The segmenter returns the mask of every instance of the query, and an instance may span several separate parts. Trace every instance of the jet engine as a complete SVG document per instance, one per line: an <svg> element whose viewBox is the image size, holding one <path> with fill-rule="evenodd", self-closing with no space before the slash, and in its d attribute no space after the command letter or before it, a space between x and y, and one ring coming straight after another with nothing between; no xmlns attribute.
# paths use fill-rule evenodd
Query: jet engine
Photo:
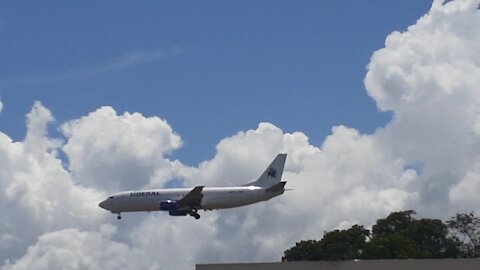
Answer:
<svg viewBox="0 0 480 270"><path fill-rule="evenodd" d="M171 210L170 212L169 210L169 215L172 216L187 216L185 215L189 214L187 210Z"/></svg>
<svg viewBox="0 0 480 270"><path fill-rule="evenodd" d="M177 209L178 205L176 201L168 200L166 201L161 201L159 205L159 209L165 211L175 211Z"/></svg>
<svg viewBox="0 0 480 270"><path fill-rule="evenodd" d="M172 200L169 200L165 201L161 201L159 205L159 209L165 211L169 211L169 215L172 216L185 216L189 214L190 213L186 210L177 210L178 206L177 202Z"/></svg>

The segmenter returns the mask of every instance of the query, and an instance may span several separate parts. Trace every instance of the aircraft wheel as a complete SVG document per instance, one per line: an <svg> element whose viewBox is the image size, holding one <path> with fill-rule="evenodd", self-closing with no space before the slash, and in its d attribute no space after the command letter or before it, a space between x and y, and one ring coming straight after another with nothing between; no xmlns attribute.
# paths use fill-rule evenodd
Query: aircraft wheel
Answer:
<svg viewBox="0 0 480 270"><path fill-rule="evenodd" d="M197 213L196 213L192 216L194 216L194 218L198 220L199 218L200 220L200 215Z"/></svg>
<svg viewBox="0 0 480 270"><path fill-rule="evenodd" d="M120 213L117 217L118 220L122 219L121 218Z"/></svg>

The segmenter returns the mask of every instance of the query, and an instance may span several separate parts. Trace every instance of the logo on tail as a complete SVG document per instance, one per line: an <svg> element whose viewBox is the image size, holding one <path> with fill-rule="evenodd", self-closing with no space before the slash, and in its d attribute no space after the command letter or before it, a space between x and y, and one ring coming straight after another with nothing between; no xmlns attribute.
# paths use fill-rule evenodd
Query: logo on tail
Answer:
<svg viewBox="0 0 480 270"><path fill-rule="evenodd" d="M270 167L267 173L268 177L276 178L277 172L273 167Z"/></svg>

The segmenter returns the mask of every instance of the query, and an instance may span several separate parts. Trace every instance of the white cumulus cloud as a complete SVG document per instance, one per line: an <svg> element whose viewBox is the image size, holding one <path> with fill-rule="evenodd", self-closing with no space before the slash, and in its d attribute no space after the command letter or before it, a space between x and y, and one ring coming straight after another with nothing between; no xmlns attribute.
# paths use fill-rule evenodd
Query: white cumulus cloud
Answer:
<svg viewBox="0 0 480 270"><path fill-rule="evenodd" d="M149 261L144 252L138 249L132 248L125 244L113 241L110 239L115 230L113 226L109 225L102 225L97 232L80 231L77 229L66 229L44 234L40 236L37 243L29 247L25 255L13 264L7 263L3 269L8 270L33 269L37 270L60 269L160 269L161 267L157 264L149 264Z"/></svg>
<svg viewBox="0 0 480 270"><path fill-rule="evenodd" d="M156 117L146 117L138 113L130 113L126 112L122 115L118 115L112 107L102 107L86 116L66 123L62 127L63 132L68 139L63 149L69 158L69 168L77 181L83 185L94 187L113 192L118 190L140 188L148 184L156 170L168 170L177 165L163 157L183 144L179 135L174 134L172 129L166 121ZM157 184L165 184L158 181Z"/></svg>
<svg viewBox="0 0 480 270"><path fill-rule="evenodd" d="M467 210L457 204L451 204L449 197L451 187L457 185L471 170L475 171L480 149L478 130L480 101L480 55L478 48L480 37L480 19L478 7L480 0L457 0L444 4L440 1L435 1L429 13L421 18L404 33L394 32L386 39L386 47L376 52L372 57L365 80L367 91L377 103L380 109L394 111L394 117L391 123L375 137L397 156L411 163L423 164L424 169L418 180L410 185L410 190L418 190L425 209L439 214L444 213L446 208L452 211Z"/></svg>
<svg viewBox="0 0 480 270"><path fill-rule="evenodd" d="M95 190L76 185L72 181L69 172L64 169L61 161L57 158L55 149L59 146L58 141L47 138L47 124L54 119L47 109L37 102L27 117L27 132L26 139L21 142L15 142L5 134L0 133L0 162L2 169L0 173L0 215L2 223L0 230L0 260L16 257L24 252L27 246L33 243L40 234L54 230L67 227L89 228L104 216L93 203L99 200L106 195Z"/></svg>

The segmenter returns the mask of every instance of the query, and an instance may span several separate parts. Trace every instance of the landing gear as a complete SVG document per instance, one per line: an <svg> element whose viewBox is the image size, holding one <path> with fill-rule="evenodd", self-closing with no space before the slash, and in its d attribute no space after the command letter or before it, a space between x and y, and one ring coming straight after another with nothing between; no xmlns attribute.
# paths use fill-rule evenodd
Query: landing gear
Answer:
<svg viewBox="0 0 480 270"><path fill-rule="evenodd" d="M119 214L118 213L117 219L120 220L121 219L121 215Z"/></svg>
<svg viewBox="0 0 480 270"><path fill-rule="evenodd" d="M188 214L190 215L196 219L198 219L196 220L200 219L200 215L198 214L196 209L192 209L190 213Z"/></svg>

